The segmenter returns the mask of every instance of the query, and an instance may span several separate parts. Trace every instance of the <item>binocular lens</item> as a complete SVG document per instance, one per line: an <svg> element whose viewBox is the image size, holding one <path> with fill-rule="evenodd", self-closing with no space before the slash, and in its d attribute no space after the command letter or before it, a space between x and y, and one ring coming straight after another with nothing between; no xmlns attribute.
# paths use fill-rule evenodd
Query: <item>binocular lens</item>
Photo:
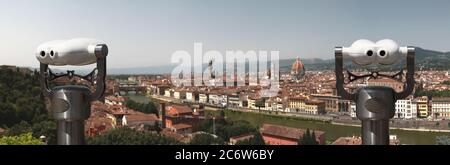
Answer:
<svg viewBox="0 0 450 165"><path fill-rule="evenodd" d="M380 57L381 56L385 56L386 55L386 51L382 50L379 52Z"/></svg>
<svg viewBox="0 0 450 165"><path fill-rule="evenodd" d="M366 54L368 55L366 56L372 56L373 55L373 51L372 50L368 50Z"/></svg>

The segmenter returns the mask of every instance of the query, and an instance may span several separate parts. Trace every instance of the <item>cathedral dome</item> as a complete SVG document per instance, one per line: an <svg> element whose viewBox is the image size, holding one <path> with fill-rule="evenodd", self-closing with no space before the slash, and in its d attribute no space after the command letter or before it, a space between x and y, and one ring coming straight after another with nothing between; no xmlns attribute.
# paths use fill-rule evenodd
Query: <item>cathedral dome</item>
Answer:
<svg viewBox="0 0 450 165"><path fill-rule="evenodd" d="M305 74L305 69L303 64L298 57L295 62L292 64L291 73L291 75L295 78L293 79L297 79L297 80L302 78Z"/></svg>
<svg viewBox="0 0 450 165"><path fill-rule="evenodd" d="M292 68L291 71L295 72L299 72L303 70L304 70L304 66L302 62L301 62L299 58L297 58L295 62L292 64Z"/></svg>

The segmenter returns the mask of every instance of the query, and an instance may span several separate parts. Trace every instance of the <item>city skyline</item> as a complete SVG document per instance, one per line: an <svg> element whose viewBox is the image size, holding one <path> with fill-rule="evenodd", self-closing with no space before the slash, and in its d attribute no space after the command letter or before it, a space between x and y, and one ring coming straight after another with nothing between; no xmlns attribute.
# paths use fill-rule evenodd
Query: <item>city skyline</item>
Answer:
<svg viewBox="0 0 450 165"><path fill-rule="evenodd" d="M326 0L320 1L201 1L198 0L184 1L171 0L167 1L73 1L45 1L24 1L0 2L0 16L1 36L0 47L3 52L1 64L37 67L38 63L34 56L36 47L41 43L49 40L82 37L91 37L106 41L111 48L108 62L109 68L143 67L170 64L170 55L177 50L186 50L192 52L194 42L203 42L205 50L272 50L279 50L281 59L300 57L305 58L317 58L332 59L334 46L347 46L356 39L363 38L374 40L391 38L403 45L411 45L439 51L449 51L450 33L447 32L450 26L450 11L446 10L450 2L437 0L431 3L426 1L355 1L351 0L345 1Z"/></svg>

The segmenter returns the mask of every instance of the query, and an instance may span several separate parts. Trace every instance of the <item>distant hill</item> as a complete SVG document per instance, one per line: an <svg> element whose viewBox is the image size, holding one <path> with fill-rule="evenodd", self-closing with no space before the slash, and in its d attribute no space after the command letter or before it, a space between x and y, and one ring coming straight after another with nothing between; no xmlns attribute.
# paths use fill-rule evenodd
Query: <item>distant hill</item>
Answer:
<svg viewBox="0 0 450 165"><path fill-rule="evenodd" d="M415 61L417 69L427 69L446 70L450 70L450 52L442 52L431 50L424 49L416 46L416 52ZM326 59L326 60L318 58L313 58L311 59L301 59L301 60L305 66L306 70L329 70L334 69L334 59ZM280 70L289 69L296 59L285 59L280 61ZM394 67L390 66L384 67L389 69L398 70L398 66L404 66L405 60L401 60L400 65L395 65ZM344 62L345 67L350 68L356 68L349 60Z"/></svg>
<svg viewBox="0 0 450 165"><path fill-rule="evenodd" d="M109 73L107 74L117 74L115 75L122 74L133 74L137 75L142 74L158 74L171 73L172 71L176 66L177 65L165 65L161 66L157 66L143 67L139 67L121 68L108 68L107 72Z"/></svg>
<svg viewBox="0 0 450 165"><path fill-rule="evenodd" d="M416 64L418 67L422 67L426 69L432 68L440 70L446 70L450 69L450 52L442 52L430 50L428 50L420 48L416 48Z"/></svg>
<svg viewBox="0 0 450 165"><path fill-rule="evenodd" d="M426 69L449 70L450 68L450 52L442 52L431 50L424 49L417 46L416 51L416 68ZM119 68L112 68L108 69L108 74L153 74L170 73L177 65L163 65L161 66L141 67ZM305 66L306 70L330 70L334 69L334 59L309 58L301 59L302 62ZM289 70L296 59L294 58L292 59L281 59L279 62L280 70L285 71ZM404 62L403 60L399 65L395 65L395 67L390 66L384 67L388 69L399 70L398 66L403 66ZM343 64L348 68L354 68L355 66L349 61L347 61Z"/></svg>

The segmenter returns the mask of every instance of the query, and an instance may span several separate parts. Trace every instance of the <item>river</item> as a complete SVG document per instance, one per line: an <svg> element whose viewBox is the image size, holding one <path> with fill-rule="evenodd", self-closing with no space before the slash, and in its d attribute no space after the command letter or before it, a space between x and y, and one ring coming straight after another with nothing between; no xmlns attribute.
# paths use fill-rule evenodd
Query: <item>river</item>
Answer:
<svg viewBox="0 0 450 165"><path fill-rule="evenodd" d="M335 125L328 122L322 122L307 120L299 118L268 115L246 112L227 111L226 114L227 118L234 120L243 120L248 121L255 126L259 126L263 123L269 123L306 129L307 128L317 130L325 131L327 141L333 141L339 137L348 136L360 136L360 127L339 125ZM441 136L443 135L450 136L450 133L440 132L407 131L405 130L390 130L390 135L396 135L402 144L427 145L434 145L436 142L436 136ZM148 103L150 99L144 95L128 94L130 95L125 95L136 102L144 103Z"/></svg>
<svg viewBox="0 0 450 165"><path fill-rule="evenodd" d="M326 122L315 121L294 117L289 117L269 115L255 113L249 112L239 112L235 111L227 110L225 114L228 119L235 120L243 120L247 121L253 125L259 127L262 123L266 123L275 124L293 127L306 129L307 128L314 130L318 130L326 132L326 140L331 142L335 140L340 137L349 136L360 136L360 127L348 126L340 125L336 125ZM443 135L450 136L450 133L442 132L427 132L419 131L393 130L391 128L390 133L392 135L397 135L397 138L400 140L401 144L422 145L436 145L436 136L441 136ZM211 113L215 113L217 112L208 111Z"/></svg>
<svg viewBox="0 0 450 165"><path fill-rule="evenodd" d="M129 95L125 95L123 96L128 97L132 100L140 103L147 103L149 102L149 98L148 97L144 95L132 94L127 94Z"/></svg>

